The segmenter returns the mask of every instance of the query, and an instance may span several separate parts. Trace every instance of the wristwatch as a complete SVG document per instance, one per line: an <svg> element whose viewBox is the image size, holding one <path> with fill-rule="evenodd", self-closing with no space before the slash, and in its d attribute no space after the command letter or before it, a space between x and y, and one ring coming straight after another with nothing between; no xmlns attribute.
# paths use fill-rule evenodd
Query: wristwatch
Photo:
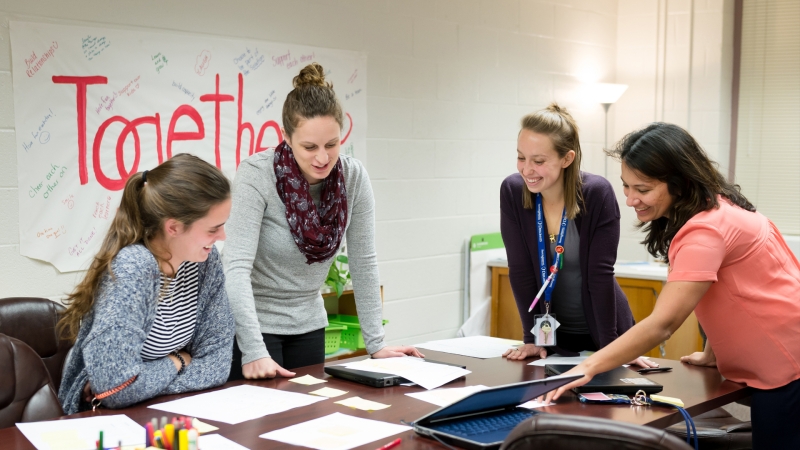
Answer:
<svg viewBox="0 0 800 450"><path fill-rule="evenodd" d="M181 354L177 351L172 351L169 355L175 356L180 362L181 366L179 370L178 371L178 375L182 374L185 370L186 366L186 363L184 359Z"/></svg>

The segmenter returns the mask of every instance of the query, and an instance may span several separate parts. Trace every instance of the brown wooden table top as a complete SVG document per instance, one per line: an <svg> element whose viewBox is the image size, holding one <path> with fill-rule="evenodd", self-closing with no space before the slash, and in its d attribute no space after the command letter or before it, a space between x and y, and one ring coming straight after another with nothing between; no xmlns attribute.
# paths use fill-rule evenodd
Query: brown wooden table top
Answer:
<svg viewBox="0 0 800 450"><path fill-rule="evenodd" d="M437 409L435 405L409 397L403 394L424 390L419 387L403 387L374 388L327 376L321 364L295 370L298 376L309 374L328 381L324 386L349 391L341 397L234 425L206 421L220 428L218 433L250 449L269 449L302 448L257 437L264 433L337 412L393 423L403 420L410 422ZM724 380L716 369L689 366L673 360L653 359L663 365L673 367L672 372L648 374L647 377L663 385L664 389L661 394L682 399L689 413L694 416L748 396L748 390L744 385ZM424 349L427 358L440 361L463 364L473 373L442 387L460 387L475 385L495 386L527 380L545 378L544 368L526 365L531 361L509 361L503 358L479 359L443 353ZM570 391L560 398L557 405L538 409L543 412L601 417L636 424L664 428L683 419L674 408L660 407L633 407L626 405L581 404ZM142 425L155 416L172 415L146 406L196 394L195 393L160 397L125 409L78 413L64 418L90 417L96 415L124 414ZM434 441L418 436L412 430L359 448L373 450L399 437L403 439L399 449L431 449L445 448ZM271 380L231 382L217 389L246 384L303 393L318 389L320 385L308 386L291 383L285 377ZM0 429L0 448L26 450L35 449L16 427ZM387 409L369 412L348 408L333 402L353 396L392 405ZM338 361L327 364L342 363Z"/></svg>

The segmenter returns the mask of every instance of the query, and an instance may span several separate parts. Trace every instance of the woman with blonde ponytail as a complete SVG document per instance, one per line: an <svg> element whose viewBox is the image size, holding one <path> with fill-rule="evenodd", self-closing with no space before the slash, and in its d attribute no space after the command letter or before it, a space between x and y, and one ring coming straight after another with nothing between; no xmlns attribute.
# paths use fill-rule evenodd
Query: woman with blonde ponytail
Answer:
<svg viewBox="0 0 800 450"><path fill-rule="evenodd" d="M293 79L293 88L284 102L282 115L284 140L276 149L255 154L240 164L234 183L232 212L224 256L228 293L236 322L236 335L230 379L288 377L295 375L288 369L322 363L325 356L325 328L328 324L320 289L328 273L332 261L346 237L349 262L359 319L367 351L375 358L408 354L420 356L415 348L407 346L385 346L382 322L382 306L375 245L374 198L366 169L357 159L340 154L341 133L344 122L342 109L321 65L312 62Z"/></svg>
<svg viewBox="0 0 800 450"><path fill-rule="evenodd" d="M595 351L609 344L633 326L634 322L626 297L615 280L613 267L615 262L620 233L620 213L613 188L606 178L580 171L581 150L577 124L565 108L553 103L546 108L523 117L517 143L517 173L506 178L501 187L501 230L507 253L510 282L522 321L525 345L504 354L508 359L521 360L536 356L544 358L550 353L574 355L581 351ZM656 364L640 358L632 362L647 367Z"/></svg>
<svg viewBox="0 0 800 450"><path fill-rule="evenodd" d="M223 384L227 379L233 339L233 319L226 294L220 257L213 244L225 238L224 225L230 213L230 183L217 168L192 155L180 154L151 170L132 175L127 181L119 207L108 232L86 274L67 300L68 308L59 325L62 332L76 342L65 367L59 397L65 412L70 414L98 406L120 408L157 396L203 389Z"/></svg>

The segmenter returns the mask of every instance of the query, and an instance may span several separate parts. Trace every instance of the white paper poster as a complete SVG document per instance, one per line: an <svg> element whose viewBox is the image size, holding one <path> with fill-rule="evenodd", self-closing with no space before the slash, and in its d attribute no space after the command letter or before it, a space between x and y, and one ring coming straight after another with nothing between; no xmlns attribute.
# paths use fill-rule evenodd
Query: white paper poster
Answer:
<svg viewBox="0 0 800 450"><path fill-rule="evenodd" d="M304 65L314 62L322 64L339 97L345 113L341 152L364 160L366 155L366 54L288 44L158 31L85 27L11 21L10 25L19 181L20 254L53 263L61 272L85 269L96 252L116 211L126 179L133 173L152 168L176 153L190 152L218 166L232 179L239 162L252 154L276 146L282 138L280 129L283 101L292 87L292 79Z"/></svg>

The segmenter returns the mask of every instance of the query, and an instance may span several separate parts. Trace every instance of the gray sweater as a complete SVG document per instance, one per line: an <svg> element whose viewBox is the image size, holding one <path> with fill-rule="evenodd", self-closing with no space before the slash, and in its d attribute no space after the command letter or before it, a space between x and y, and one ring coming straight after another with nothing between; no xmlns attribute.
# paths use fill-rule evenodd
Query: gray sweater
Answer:
<svg viewBox="0 0 800 450"><path fill-rule="evenodd" d="M59 399L66 414L78 413L84 384L89 380L94 393L109 391L137 375L135 382L117 393L102 400L102 405L111 408L120 408L161 395L172 394L204 389L224 384L229 374L232 352L234 323L224 287L225 281L219 254L214 248L206 261L199 264L199 284L196 327L194 335L186 348L193 359L180 376L169 357L143 362L140 352L156 316L160 279L160 272L155 257L142 245L132 245L122 249L112 261L113 279L107 272L101 280L92 309L83 319L77 339L64 369L64 375L59 393Z"/></svg>
<svg viewBox="0 0 800 450"><path fill-rule="evenodd" d="M326 278L332 260L309 265L293 240L285 214L285 207L277 193L272 151L264 151L253 156L240 163L233 186L233 204L230 218L226 225L227 237L223 253L227 290L236 323L236 338L243 355L242 365L269 356L261 334L296 335L326 327L328 322L320 289ZM340 154L348 199L348 221L345 233L356 305L367 351L371 354L385 347L377 259L374 240L374 198L367 172L359 160ZM312 185L312 195L318 198L322 184Z"/></svg>

